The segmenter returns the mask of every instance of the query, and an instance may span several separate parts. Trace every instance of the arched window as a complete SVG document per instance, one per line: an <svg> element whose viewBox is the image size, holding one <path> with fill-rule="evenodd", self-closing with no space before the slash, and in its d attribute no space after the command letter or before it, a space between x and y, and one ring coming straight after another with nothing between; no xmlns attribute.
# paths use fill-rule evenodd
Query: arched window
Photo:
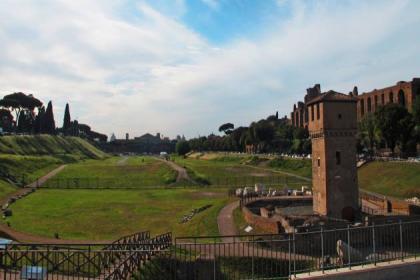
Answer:
<svg viewBox="0 0 420 280"><path fill-rule="evenodd" d="M393 103L394 99L393 101L394 97L393 99L393 93L392 90L389 94L389 103Z"/></svg>
<svg viewBox="0 0 420 280"><path fill-rule="evenodd" d="M405 97L403 89L402 91L401 89L398 93L398 102L400 105L405 107Z"/></svg>
<svg viewBox="0 0 420 280"><path fill-rule="evenodd" d="M365 112L364 99L361 99L360 102L360 108L361 116L363 117Z"/></svg>
<svg viewBox="0 0 420 280"><path fill-rule="evenodd" d="M378 104L378 97L376 94L374 97L374 110L377 110Z"/></svg>
<svg viewBox="0 0 420 280"><path fill-rule="evenodd" d="M371 105L371 99L372 98L368 97L367 102L367 111L370 112L371 112L371 108L372 110Z"/></svg>
<svg viewBox="0 0 420 280"><path fill-rule="evenodd" d="M385 103L385 97L383 93L381 96L381 105L383 106Z"/></svg>

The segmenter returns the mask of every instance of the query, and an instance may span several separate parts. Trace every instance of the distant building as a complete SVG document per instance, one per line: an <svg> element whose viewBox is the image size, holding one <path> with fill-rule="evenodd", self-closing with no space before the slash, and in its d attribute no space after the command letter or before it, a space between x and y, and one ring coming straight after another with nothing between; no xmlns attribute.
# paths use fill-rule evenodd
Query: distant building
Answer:
<svg viewBox="0 0 420 280"><path fill-rule="evenodd" d="M112 142L116 141L116 137L114 133L113 132L110 138L110 142Z"/></svg>
<svg viewBox="0 0 420 280"><path fill-rule="evenodd" d="M129 133L126 133L126 141L130 140L129 139Z"/></svg>
<svg viewBox="0 0 420 280"><path fill-rule="evenodd" d="M417 96L420 96L420 78L414 78L409 82L401 81L392 86L380 89L375 89L369 92L358 94L358 88L354 87L353 91L349 93L349 95L355 97L357 101L357 119L360 121L367 113L373 113L381 106L391 103L397 103L407 108L407 110L411 112L414 101ZM299 102L293 105L293 109L290 116L292 125L296 127L308 128L309 116L307 104L313 99L319 97L321 94L321 89L320 84L316 84L314 87L307 89L307 93L304 98L304 102Z"/></svg>

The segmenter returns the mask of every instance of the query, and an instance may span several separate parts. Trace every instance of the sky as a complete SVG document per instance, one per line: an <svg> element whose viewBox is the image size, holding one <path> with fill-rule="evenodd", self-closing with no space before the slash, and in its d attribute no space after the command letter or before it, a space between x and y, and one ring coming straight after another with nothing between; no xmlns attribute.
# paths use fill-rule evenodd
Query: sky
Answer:
<svg viewBox="0 0 420 280"><path fill-rule="evenodd" d="M236 126L247 126L251 122L279 112L280 116L289 115L294 103L302 99L307 88L319 82L323 91L332 89L347 93L356 85L361 92L392 85L399 81L420 77L420 0L374 1L227 0L0 0L0 96L20 91L33 94L45 103L52 99L57 127L61 126L65 104L69 103L72 118L89 125L95 130L109 135L114 132L118 138L124 138L127 131L131 138L148 132L173 137L179 134L189 138L218 132L218 126L229 121Z"/></svg>

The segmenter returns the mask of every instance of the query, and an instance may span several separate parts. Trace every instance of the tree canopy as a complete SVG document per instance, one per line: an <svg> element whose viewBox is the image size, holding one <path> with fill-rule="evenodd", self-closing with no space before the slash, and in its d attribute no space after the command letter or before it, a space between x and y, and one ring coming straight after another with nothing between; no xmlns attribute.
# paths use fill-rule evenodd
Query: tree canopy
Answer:
<svg viewBox="0 0 420 280"><path fill-rule="evenodd" d="M231 123L224 123L226 124L222 124L219 128L219 132L223 132L228 135L229 134L233 131L234 127L235 126Z"/></svg>

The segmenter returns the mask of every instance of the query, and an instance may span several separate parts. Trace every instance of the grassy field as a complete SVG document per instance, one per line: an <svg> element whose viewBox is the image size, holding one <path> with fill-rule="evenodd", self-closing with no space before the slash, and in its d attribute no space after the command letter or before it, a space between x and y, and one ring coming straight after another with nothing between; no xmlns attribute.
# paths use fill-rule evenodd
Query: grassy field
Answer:
<svg viewBox="0 0 420 280"><path fill-rule="evenodd" d="M384 195L388 195L401 198L406 198L415 196L420 197L420 164L414 163L388 162L371 162L359 168L358 176L359 178L359 187L369 191L377 192Z"/></svg>
<svg viewBox="0 0 420 280"><path fill-rule="evenodd" d="M21 200L12 205L13 216L7 219L13 228L39 235L51 237L57 232L61 238L91 240L112 240L124 235L144 230L151 230L152 234L156 234L171 231L177 236L184 235L205 235L218 233L216 218L219 211L229 200L226 194L226 190L205 188L205 190L195 189L122 190L40 190ZM188 223L180 224L181 218L195 208L202 207L206 205L212 205L211 207L195 216Z"/></svg>
<svg viewBox="0 0 420 280"><path fill-rule="evenodd" d="M263 164L270 168L281 171L292 173L301 176L309 178L313 177L312 176L312 163L310 159L304 159L282 158L275 158L270 160Z"/></svg>
<svg viewBox="0 0 420 280"><path fill-rule="evenodd" d="M102 159L107 157L107 155L93 146L83 139L75 137L65 137L45 135L39 135L35 136L4 136L0 137L0 199L17 188L8 182L12 182L16 185L24 185L34 181L60 165L64 163L69 163L88 158Z"/></svg>
<svg viewBox="0 0 420 280"><path fill-rule="evenodd" d="M271 170L265 166L261 166L252 159L255 157L243 156L213 156L184 158L180 157L172 157L176 162L187 169L191 177L197 181L206 183L210 185L235 185L260 183L271 184L281 184L288 183L291 187L293 184L302 185L302 180L283 174L276 172L276 170Z"/></svg>
<svg viewBox="0 0 420 280"><path fill-rule="evenodd" d="M77 178L81 178L81 187L89 187L89 184L93 186L103 187L103 184L110 184L106 187L131 187L154 186L163 186L175 182L178 173L163 162L151 157L139 156L133 157L112 157L105 160L88 160L81 162L70 164L51 181L52 184L59 180L65 181L70 179ZM97 177L99 181L95 181Z"/></svg>

